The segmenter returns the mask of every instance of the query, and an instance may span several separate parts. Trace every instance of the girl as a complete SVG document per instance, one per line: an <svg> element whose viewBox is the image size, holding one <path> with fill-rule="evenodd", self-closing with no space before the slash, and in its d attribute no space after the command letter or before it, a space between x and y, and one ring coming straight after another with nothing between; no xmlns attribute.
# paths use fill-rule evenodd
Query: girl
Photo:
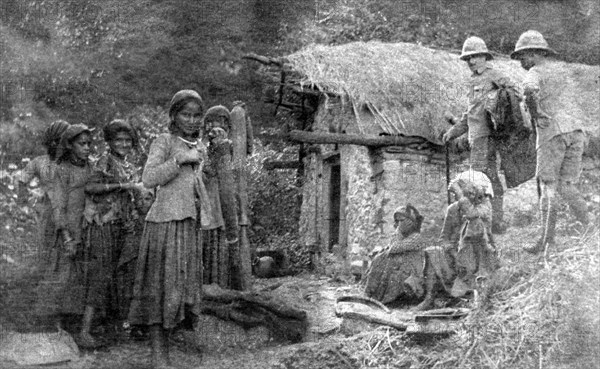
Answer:
<svg viewBox="0 0 600 369"><path fill-rule="evenodd" d="M93 312L93 308L101 303L102 294L98 293L94 278L100 275L103 263L107 261L101 250L95 250L87 248L83 236L85 202L86 204L85 188L89 181L92 174L92 170L88 160L91 144L91 131L84 124L76 124L68 127L62 136L58 154L57 184L56 199L54 210L57 229L62 236L62 243L56 249L49 268L46 289L49 294L46 302L60 313L81 314L83 309L84 314L81 332L76 340L79 345L85 347L97 347L97 343L89 333Z"/></svg>
<svg viewBox="0 0 600 369"><path fill-rule="evenodd" d="M226 244L223 215L221 206L219 182L213 149L218 135L223 140L226 136L224 129L229 121L229 111L225 107L218 105L208 109L203 119L204 135L205 143L209 146L208 155L208 161L204 167L206 186L211 205L212 215L207 219L202 218L203 240L203 276L205 284L215 283L224 288L231 288L231 280L230 255Z"/></svg>
<svg viewBox="0 0 600 369"><path fill-rule="evenodd" d="M147 325L151 336L152 364L154 368L170 368L167 333L188 318L197 316L200 312L202 277L202 246L200 216L205 213L208 202L206 190L202 181L202 168L206 155L206 150L199 139L203 112L203 103L199 94L192 90L183 90L176 93L171 100L169 112L170 121L169 132L158 136L151 146L142 177L144 185L149 188L157 188L155 201L147 215L139 250L132 302L129 313L129 321L135 325Z"/></svg>
<svg viewBox="0 0 600 369"><path fill-rule="evenodd" d="M94 167L92 176L85 188L88 198L85 215L86 231L86 250L101 250L102 258L111 262L103 264L98 274L89 281L105 303L102 307L107 307L121 319L126 319L133 279L133 270L131 262L137 255L137 243L133 234L139 217L134 198L141 196L141 179L134 165L128 160L132 150L138 146L138 136L133 127L124 120L117 119L110 122L103 128L104 138L110 148L98 161ZM84 321L85 330L89 332L89 321ZM109 294L111 298L110 305L107 300ZM117 273L118 264L122 266ZM93 315L95 306L91 306Z"/></svg>
<svg viewBox="0 0 600 369"><path fill-rule="evenodd" d="M39 184L42 194L35 206L36 213L38 254L38 256L43 264L49 260L49 254L54 246L56 240L55 223L53 219L51 202L55 200L56 182L56 153L62 135L69 126L67 122L62 120L58 120L50 124L44 133L42 145L48 150L46 155L39 156L30 161L23 170L19 182L19 198L21 205L27 201L27 184L34 178L39 179Z"/></svg>

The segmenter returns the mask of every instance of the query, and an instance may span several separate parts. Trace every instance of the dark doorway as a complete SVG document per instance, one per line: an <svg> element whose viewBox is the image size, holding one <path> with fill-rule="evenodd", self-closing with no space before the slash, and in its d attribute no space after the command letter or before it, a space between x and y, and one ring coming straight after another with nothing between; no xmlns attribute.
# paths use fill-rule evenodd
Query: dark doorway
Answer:
<svg viewBox="0 0 600 369"><path fill-rule="evenodd" d="M339 163L330 166L329 204L329 236L328 249L331 253L332 246L339 243L340 215L341 175L341 168Z"/></svg>

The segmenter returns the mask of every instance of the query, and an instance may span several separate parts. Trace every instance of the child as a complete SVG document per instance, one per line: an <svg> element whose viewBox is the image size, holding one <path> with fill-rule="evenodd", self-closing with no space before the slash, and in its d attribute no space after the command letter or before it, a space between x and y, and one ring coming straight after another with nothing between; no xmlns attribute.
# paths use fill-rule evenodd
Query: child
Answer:
<svg viewBox="0 0 600 369"><path fill-rule="evenodd" d="M52 207L51 203L54 198L56 174L56 152L60 142L61 136L69 126L68 122L61 120L54 122L45 130L42 143L45 147L47 151L46 155L39 156L30 161L23 170L19 182L19 200L23 205L27 200L27 184L34 178L39 179L39 186L42 191L41 195L35 206L36 213L38 256L43 263L47 262L49 258L49 254L56 240L55 225L52 214Z"/></svg>
<svg viewBox="0 0 600 369"><path fill-rule="evenodd" d="M157 188L155 201L147 215L139 250L132 302L129 313L130 324L149 326L152 352L152 367L157 368L170 368L168 349L168 332L183 322L197 316L200 312L202 277L202 234L199 214L206 212L208 203L206 190L202 181L202 167L206 157L206 151L199 139L203 113L203 101L199 94L192 90L183 90L176 93L171 100L169 112L170 121L169 132L158 136L151 146L142 177L144 185L149 188Z"/></svg>
<svg viewBox="0 0 600 369"><path fill-rule="evenodd" d="M203 240L203 276L205 284L215 283L224 288L231 288L231 274L229 250L225 241L224 222L221 205L219 183L214 155L214 143L217 134L222 138L226 137L226 133L224 129L229 121L229 111L223 106L219 105L208 109L203 119L204 137L206 144L210 145L209 150L208 161L204 167L205 183L211 205L212 215L207 219L202 218Z"/></svg>
<svg viewBox="0 0 600 369"><path fill-rule="evenodd" d="M94 288L94 284L89 281L100 275L102 265L109 261L103 250L92 250L87 247L83 237L84 217L84 212L86 201L85 188L89 181L92 174L92 170L88 160L91 146L91 130L83 124L76 124L68 127L62 136L58 154L56 205L53 210L57 228L62 236L62 244L57 248L52 260L52 267L48 270L49 276L47 281L52 282L47 287L51 294L48 300L61 313L84 314L81 331L76 339L78 344L83 347L97 347L97 343L89 333L94 307L100 304L101 295Z"/></svg>
<svg viewBox="0 0 600 369"><path fill-rule="evenodd" d="M100 259L110 259L110 263L103 263L98 271L97 275L91 275L89 279L90 287L98 296L97 307L108 307L117 314L119 319L126 319L130 296L127 286L132 283L133 275L120 275L121 279L126 285L117 285L114 279L122 252L130 254L138 252L129 234L134 232L135 224L139 217L134 200L142 188L141 179L134 164L128 161L133 149L138 147L138 136L133 127L124 120L116 119L107 124L103 129L104 137L109 149L94 166L92 176L84 188L88 197L86 204L85 219L86 238L86 250L96 250L101 254ZM88 333L90 321L85 320L84 325ZM111 298L110 304L108 300L109 294Z"/></svg>

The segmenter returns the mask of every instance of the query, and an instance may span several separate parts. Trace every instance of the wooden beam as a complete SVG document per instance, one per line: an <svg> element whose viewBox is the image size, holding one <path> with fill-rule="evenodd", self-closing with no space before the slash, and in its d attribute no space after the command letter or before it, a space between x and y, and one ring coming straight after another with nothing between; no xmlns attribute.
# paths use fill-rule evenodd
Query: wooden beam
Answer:
<svg viewBox="0 0 600 369"><path fill-rule="evenodd" d="M242 56L242 59L254 60L265 65L271 65L281 67L283 66L283 62L279 59L263 56L252 53L249 53Z"/></svg>
<svg viewBox="0 0 600 369"><path fill-rule="evenodd" d="M385 136L344 134L320 132L311 132L296 130L294 130L289 133L289 140L297 142L319 144L337 144L356 145L372 147L393 146L403 146L427 142L427 139L417 136Z"/></svg>
<svg viewBox="0 0 600 369"><path fill-rule="evenodd" d="M294 160L296 161L266 161L262 164L265 170L284 169L298 169L301 165L300 161Z"/></svg>

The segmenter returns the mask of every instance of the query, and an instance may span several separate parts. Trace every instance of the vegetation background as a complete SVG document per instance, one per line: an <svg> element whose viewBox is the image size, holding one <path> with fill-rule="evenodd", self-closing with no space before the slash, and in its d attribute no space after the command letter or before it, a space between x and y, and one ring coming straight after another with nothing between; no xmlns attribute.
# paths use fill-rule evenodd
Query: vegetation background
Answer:
<svg viewBox="0 0 600 369"><path fill-rule="evenodd" d="M261 76L257 63L242 60L241 56L249 52L276 57L290 53L310 43L335 44L357 41L413 42L433 47L459 51L465 38L475 34L486 40L489 49L502 54L510 53L519 34L528 29L536 29L544 33L550 43L566 60L592 64L600 64L600 4L593 0L306 0L44 0L0 0L0 163L5 170L10 163L23 167L21 160L43 153L38 137L42 129L52 120L59 119L100 127L116 117L128 117L141 129L144 140L150 140L165 127L164 109L173 93L183 87L199 90L208 106L244 100L258 134L276 129L281 119L273 116L272 108L262 103L266 80ZM289 237L295 225L294 206L267 207L262 200L279 197L281 201L266 201L270 204L297 204L299 197L293 171L264 173L262 161L268 158L295 158L294 150L266 141L252 161L256 233L260 240L265 241L265 234ZM12 199L10 172L3 171L4 195ZM290 224L274 223L268 219L283 219ZM265 179L278 176L277 181Z"/></svg>

